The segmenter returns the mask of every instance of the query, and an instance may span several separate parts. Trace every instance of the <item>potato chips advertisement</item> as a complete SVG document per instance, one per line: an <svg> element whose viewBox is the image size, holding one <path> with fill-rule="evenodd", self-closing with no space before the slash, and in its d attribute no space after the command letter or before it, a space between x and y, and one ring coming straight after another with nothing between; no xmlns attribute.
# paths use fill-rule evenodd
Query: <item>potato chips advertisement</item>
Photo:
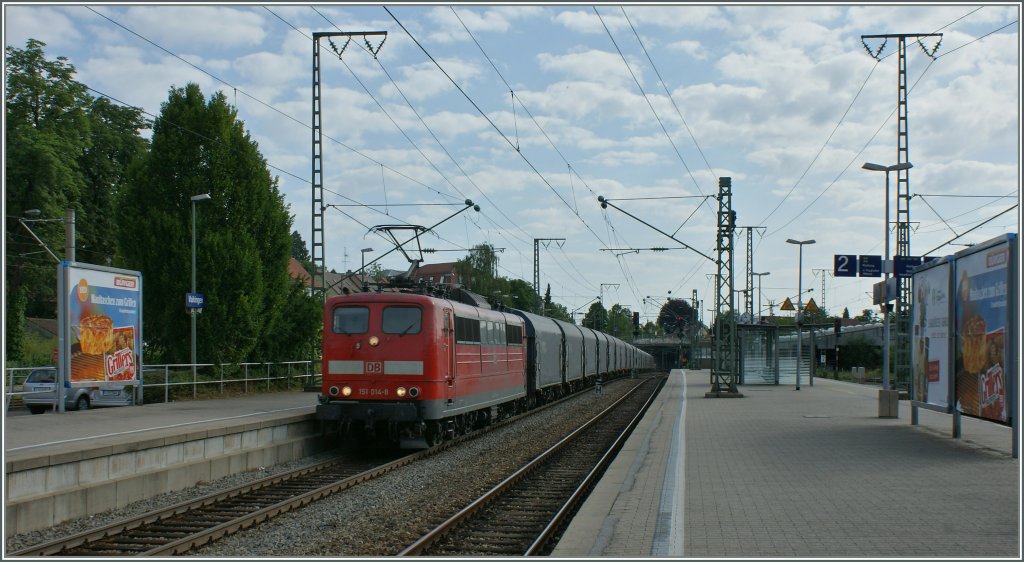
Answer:
<svg viewBox="0 0 1024 562"><path fill-rule="evenodd" d="M913 395L914 400L945 408L949 407L950 359L949 347L951 334L949 280L951 263L942 264L913 273L913 287L914 297L911 309L913 327L911 344Z"/></svg>
<svg viewBox="0 0 1024 562"><path fill-rule="evenodd" d="M69 325L65 351L70 358L69 379L71 383L102 382L130 382L138 379L140 368L140 339L142 298L141 273L76 263L65 266L65 288L68 292L65 318Z"/></svg>
<svg viewBox="0 0 1024 562"><path fill-rule="evenodd" d="M955 352L956 396L960 410L965 414L1003 423L1008 422L1007 382L1013 372L1007 368L1009 356L1009 338L1017 338L1017 333L1011 333L1009 299L1011 249L1009 242L980 248L974 252L957 255L955 271L955 313L956 319L954 339Z"/></svg>

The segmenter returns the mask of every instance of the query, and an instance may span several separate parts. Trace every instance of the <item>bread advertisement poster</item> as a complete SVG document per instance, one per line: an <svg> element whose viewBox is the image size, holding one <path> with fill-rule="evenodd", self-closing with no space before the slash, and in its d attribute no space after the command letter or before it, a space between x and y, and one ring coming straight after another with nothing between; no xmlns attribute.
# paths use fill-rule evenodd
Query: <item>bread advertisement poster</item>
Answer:
<svg viewBox="0 0 1024 562"><path fill-rule="evenodd" d="M954 334L956 381L956 397L960 411L964 414L1004 423L1008 421L1007 379L1010 374L1006 370L1007 361L1008 289L1009 246L1002 243L960 258L956 260L955 330Z"/></svg>
<svg viewBox="0 0 1024 562"><path fill-rule="evenodd" d="M138 375L142 296L140 275L69 267L68 321L70 325L70 383L98 382L119 382L134 381Z"/></svg>

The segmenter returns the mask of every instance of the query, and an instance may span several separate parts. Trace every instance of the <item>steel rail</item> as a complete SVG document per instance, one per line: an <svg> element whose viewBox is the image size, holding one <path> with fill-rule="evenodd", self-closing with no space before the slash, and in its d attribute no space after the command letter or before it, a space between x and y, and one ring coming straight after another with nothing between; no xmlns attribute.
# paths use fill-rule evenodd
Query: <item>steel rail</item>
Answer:
<svg viewBox="0 0 1024 562"><path fill-rule="evenodd" d="M418 556L453 529L498 498L520 480L535 470L557 453L574 441L612 412L621 404L639 390L644 385L640 383L584 424L556 443L481 496L400 552L397 556ZM663 377L652 394L652 398L664 383ZM646 409L651 402L650 398L645 404Z"/></svg>
<svg viewBox="0 0 1024 562"><path fill-rule="evenodd" d="M585 499L609 466L653 403L667 380L663 377L657 388L601 458L559 510L533 543L524 554L524 556L538 556L542 550L561 529L563 523L567 523L575 513L577 507Z"/></svg>

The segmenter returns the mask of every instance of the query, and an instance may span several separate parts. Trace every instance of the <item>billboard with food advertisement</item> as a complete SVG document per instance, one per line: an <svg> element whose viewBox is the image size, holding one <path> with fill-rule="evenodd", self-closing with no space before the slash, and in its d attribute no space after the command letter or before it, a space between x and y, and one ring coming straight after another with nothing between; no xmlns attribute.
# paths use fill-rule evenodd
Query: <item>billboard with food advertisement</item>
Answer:
<svg viewBox="0 0 1024 562"><path fill-rule="evenodd" d="M1003 423L1010 422L1012 396L1008 392L1008 385L1017 383L1010 377L1016 377L1016 350L1014 344L1018 335L1019 322L1013 290L1016 254L1016 235L1009 234L955 254L955 318L954 341L955 391L958 408L964 414Z"/></svg>
<svg viewBox="0 0 1024 562"><path fill-rule="evenodd" d="M948 261L938 261L933 265L919 269L913 273L912 330L911 352L913 400L936 406L948 411L949 405L951 362L952 355L950 346L952 331L950 319L952 307L951 297L950 276L953 267L951 257Z"/></svg>
<svg viewBox="0 0 1024 562"><path fill-rule="evenodd" d="M63 365L69 383L134 383L141 375L142 277L140 272L117 269L73 262L61 262L61 278L59 284L62 294L61 318L64 338L61 344L64 357Z"/></svg>

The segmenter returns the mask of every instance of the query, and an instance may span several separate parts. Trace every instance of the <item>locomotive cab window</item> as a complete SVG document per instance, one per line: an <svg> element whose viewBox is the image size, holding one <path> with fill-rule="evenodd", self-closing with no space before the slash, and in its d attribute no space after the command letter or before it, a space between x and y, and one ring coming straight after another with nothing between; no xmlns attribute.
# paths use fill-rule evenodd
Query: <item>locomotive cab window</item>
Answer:
<svg viewBox="0 0 1024 562"><path fill-rule="evenodd" d="M381 329L383 333L404 335L405 334L416 334L420 332L422 319L422 310L416 307L402 306L388 306L383 309Z"/></svg>
<svg viewBox="0 0 1024 562"><path fill-rule="evenodd" d="M333 332L337 334L362 334L367 332L368 326L369 312L368 308L359 306L335 307L333 314Z"/></svg>

